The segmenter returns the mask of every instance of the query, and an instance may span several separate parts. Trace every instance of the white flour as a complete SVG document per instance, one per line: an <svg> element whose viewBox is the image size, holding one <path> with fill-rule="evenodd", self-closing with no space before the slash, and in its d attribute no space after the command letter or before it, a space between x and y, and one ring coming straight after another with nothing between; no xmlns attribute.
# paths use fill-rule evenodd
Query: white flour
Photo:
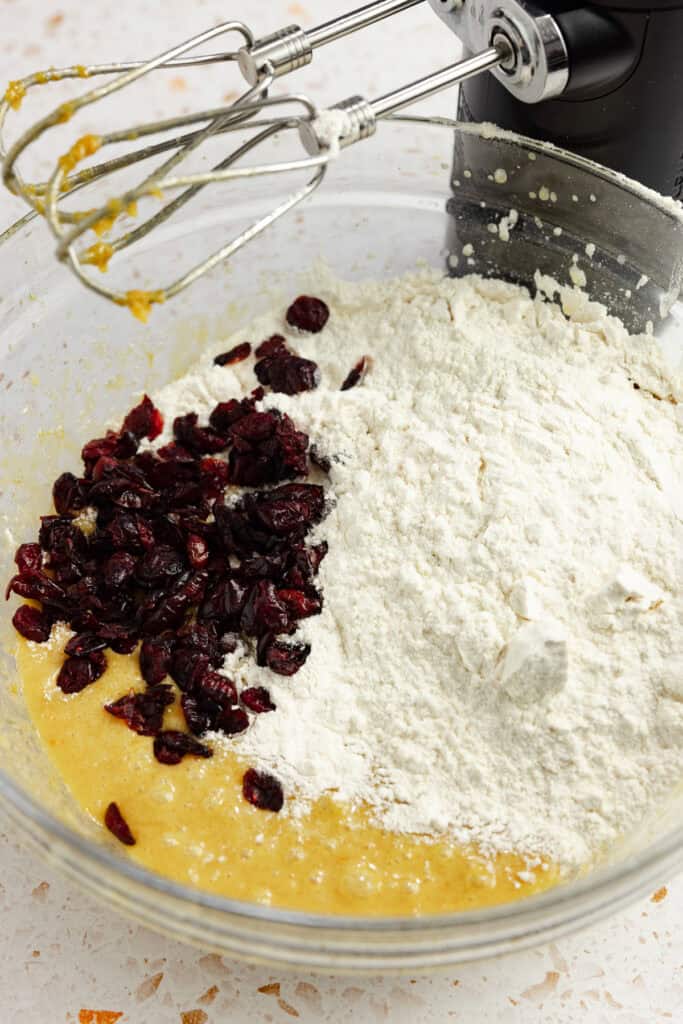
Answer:
<svg viewBox="0 0 683 1024"><path fill-rule="evenodd" d="M431 272L385 284L343 285L319 274L315 289L331 306L330 322L319 336L287 331L281 312L257 322L224 345L285 333L296 351L320 363L321 388L298 396L269 395L264 402L287 412L334 461L328 491L335 505L316 533L330 544L320 575L326 607L301 630L313 647L305 667L293 678L277 677L243 653L228 657L224 670L241 685L267 685L278 711L258 716L246 734L225 743L283 780L293 814L324 792L370 805L388 830L451 835L492 849L548 854L567 866L580 864L631 827L683 777L683 407L652 396L683 398L683 384L668 372L651 337L630 338L621 325L575 290L562 292L566 312L511 285L478 279L442 280ZM230 369L212 366L213 350L189 375L157 395L169 429L174 415L193 410L205 416L215 403L255 387L252 359ZM366 353L374 361L362 384L346 393L338 390L349 369Z"/></svg>

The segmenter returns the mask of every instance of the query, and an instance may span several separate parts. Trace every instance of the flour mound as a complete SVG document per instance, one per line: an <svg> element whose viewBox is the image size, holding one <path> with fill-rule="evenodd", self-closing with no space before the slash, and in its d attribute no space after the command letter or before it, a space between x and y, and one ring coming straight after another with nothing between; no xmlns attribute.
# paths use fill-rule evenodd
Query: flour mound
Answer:
<svg viewBox="0 0 683 1024"><path fill-rule="evenodd" d="M580 865L633 826L683 777L683 403L683 384L667 367L652 337L633 337L600 306L565 288L557 305L509 284L472 277L451 281L426 272L397 281L357 285L317 277L314 289L332 309L328 327L315 337L288 330L281 312L263 318L220 346L284 333L296 352L319 363L323 380L318 390L295 396L268 395L263 404L285 410L333 462L327 490L332 509L315 533L330 545L319 576L325 599L324 613L300 629L313 652L294 678L277 677L240 650L226 659L225 670L240 686L267 685L278 711L258 716L244 735L226 742L257 767L274 772L284 783L294 814L326 792L343 801L368 804L384 828L480 843L484 849L548 855L567 867ZM166 418L193 410L205 416L216 402L254 387L252 360L231 368L213 367L209 351L192 372L157 396ZM362 384L342 393L338 387L363 355L373 357Z"/></svg>

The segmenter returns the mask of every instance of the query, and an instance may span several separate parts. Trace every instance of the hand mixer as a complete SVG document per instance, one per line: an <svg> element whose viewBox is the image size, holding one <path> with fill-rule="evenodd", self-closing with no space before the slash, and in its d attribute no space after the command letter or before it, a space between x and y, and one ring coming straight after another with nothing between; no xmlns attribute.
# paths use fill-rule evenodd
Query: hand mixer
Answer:
<svg viewBox="0 0 683 1024"><path fill-rule="evenodd" d="M432 8L465 45L466 58L376 99L352 96L323 111L304 94L270 96L271 84L311 62L316 49L419 4L425 0L379 0L308 31L292 25L260 40L241 22L227 22L198 35L148 61L72 67L33 74L10 85L0 106L0 151L5 185L45 216L57 240L57 253L89 288L145 317L151 303L169 299L237 251L308 197L321 185L330 163L348 147L373 137L381 120L457 83L466 83L460 94L461 118L487 120L567 145L678 196L683 192L682 74L679 61L683 14L677 0L658 0L659 8L640 9L637 0L623 0L614 11L601 1L592 7L570 8L553 0L546 11L522 0L428 0ZM310 177L275 208L174 281L152 291L117 291L92 277L92 264L106 270L108 260L139 241L209 184L304 171ZM27 183L16 166L23 152L49 129L68 122L81 110L157 71L235 61L246 83L243 93L231 104L107 133L82 136L60 157L46 183ZM19 108L25 92L48 81L104 76L104 83L61 105L7 146L2 135L9 110ZM66 210L63 199L109 174L170 152L142 182L89 211ZM211 170L180 173L176 168L206 142L248 130L253 134L239 142ZM111 228L124 213L137 214L137 202L150 196L163 203L154 214L109 241L78 249L77 243L87 231ZM282 135L297 138L303 148L298 158L251 164L248 159L254 151ZM105 148L158 137L157 141L80 170L77 166ZM190 52L226 34L238 38L235 50L193 56Z"/></svg>

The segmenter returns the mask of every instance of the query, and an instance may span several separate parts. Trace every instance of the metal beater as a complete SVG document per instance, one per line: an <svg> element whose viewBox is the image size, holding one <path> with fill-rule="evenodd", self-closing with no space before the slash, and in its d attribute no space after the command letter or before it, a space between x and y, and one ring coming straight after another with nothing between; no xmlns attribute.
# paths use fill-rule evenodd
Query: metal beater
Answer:
<svg viewBox="0 0 683 1024"><path fill-rule="evenodd" d="M323 181L329 164L346 148L375 135L378 122L420 100L490 70L520 104L538 104L563 95L577 70L558 18L528 5L524 0L429 0L441 18L463 39L471 52L465 59L373 100L354 95L323 112L305 95L268 96L272 82L312 62L314 50L425 1L421 0L379 0L308 31L293 25L260 40L241 22L227 22L200 34L146 62L77 66L34 74L10 85L0 106L0 151L5 185L45 216L57 241L57 254L89 288L144 317L152 304L175 296L219 263L226 260L313 193ZM116 291L92 277L93 264L105 270L109 260L140 240L209 184L303 171L312 172L308 180L271 211L182 276L153 291ZM234 103L161 121L140 124L126 130L80 137L58 160L47 182L29 183L21 178L16 164L24 151L49 129L70 121L79 111L156 71L236 61L247 86ZM18 109L25 94L39 84L70 78L88 79L104 75L111 79L58 107L27 130L9 147L4 142L5 121L11 109ZM141 183L91 210L67 212L63 198L111 173L154 156L171 153ZM246 125L254 133L209 171L181 174L178 166L209 139L245 130ZM137 213L137 201L152 195L164 203L153 215L109 240L78 250L77 243L87 231L111 228L125 212ZM299 158L269 163L250 163L245 160L260 146L284 132L299 139L304 151ZM179 133L81 170L80 163L107 147L171 132ZM226 34L237 38L235 50L192 56L190 52ZM619 42L605 36L607 51Z"/></svg>

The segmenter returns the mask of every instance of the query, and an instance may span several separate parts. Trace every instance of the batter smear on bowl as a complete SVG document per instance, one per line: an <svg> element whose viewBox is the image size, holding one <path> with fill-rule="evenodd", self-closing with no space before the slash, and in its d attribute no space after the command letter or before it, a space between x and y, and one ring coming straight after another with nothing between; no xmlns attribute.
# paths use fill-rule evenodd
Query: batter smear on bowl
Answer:
<svg viewBox="0 0 683 1024"><path fill-rule="evenodd" d="M206 352L186 376L137 405L118 428L83 447L84 470L62 473L54 487L56 515L44 518L38 542L20 546L12 591L33 602L15 613L23 687L35 724L77 801L142 863L179 880L230 896L322 912L425 913L489 905L531 894L587 868L639 823L683 778L683 680L680 642L683 511L682 382L649 336L634 337L584 294L538 277L538 295L499 281L443 279L427 272L388 283L347 284L319 273L314 289Z"/></svg>

